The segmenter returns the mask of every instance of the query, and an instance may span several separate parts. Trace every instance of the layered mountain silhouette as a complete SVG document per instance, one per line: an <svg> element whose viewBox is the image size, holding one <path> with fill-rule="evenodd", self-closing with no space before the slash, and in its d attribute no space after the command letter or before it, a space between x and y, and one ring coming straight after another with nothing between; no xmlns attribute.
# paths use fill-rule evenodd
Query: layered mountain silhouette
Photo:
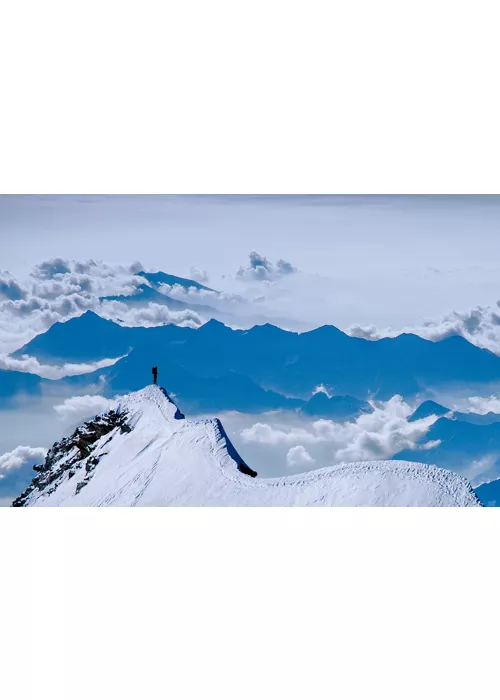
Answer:
<svg viewBox="0 0 500 700"><path fill-rule="evenodd" d="M154 273L142 271L137 275L147 280L153 287L157 288L162 284L166 284L171 286L175 285L179 285L187 289L194 287L199 290L216 291L194 280L180 277L159 271Z"/></svg>
<svg viewBox="0 0 500 700"><path fill-rule="evenodd" d="M100 297L101 301L116 301L127 304L132 307L142 306L150 303L156 303L162 305L167 305L170 309L178 311L187 310L193 310L201 313L210 314L217 311L208 305L202 305L183 302L161 293L146 284L141 284L136 289L135 293L130 295L119 295Z"/></svg>
<svg viewBox="0 0 500 700"><path fill-rule="evenodd" d="M411 334L373 341L352 337L332 326L326 326L304 333L289 332L268 324L245 330L234 330L215 320L210 321L196 330L171 324L153 328L129 328L103 319L90 311L82 316L54 326L19 350L16 354L30 354L47 363L94 361L135 352L129 361L121 360L114 367L99 371L99 375L129 391L138 388L139 377L150 371L151 363L160 367L160 373L181 374L204 380L238 376L282 396L309 399L315 387L322 384L334 395L347 395L364 401L369 397L386 400L398 393L409 399L431 388L500 382L500 356L476 347L457 335L435 343Z"/></svg>
<svg viewBox="0 0 500 700"><path fill-rule="evenodd" d="M437 441L440 443L425 450L418 444L416 449L406 449L394 455L394 459L420 460L457 471L470 467L474 461L480 461L490 454L493 462L498 461L500 464L500 422L494 422L487 424L479 424L450 417L441 417L431 426L425 435L420 441L422 445L431 441ZM472 414L463 414L467 416Z"/></svg>
<svg viewBox="0 0 500 700"><path fill-rule="evenodd" d="M147 284L142 284L137 287L135 293L128 295L117 295L101 297L100 301L116 301L125 305L130 308L140 308L152 303L167 307L170 311L192 311L200 315L204 320L215 319L225 322L231 322L233 318L232 314L221 311L209 305L182 301L160 292ZM198 287L205 289L202 285L198 285Z"/></svg>
<svg viewBox="0 0 500 700"><path fill-rule="evenodd" d="M479 425L489 425L493 423L500 422L500 414L489 412L485 414L481 414L470 412L462 412L451 409L444 406L431 400L422 402L408 420L410 422L434 415L440 417L445 415L451 420L464 422Z"/></svg>
<svg viewBox="0 0 500 700"><path fill-rule="evenodd" d="M480 501L484 506L495 507L500 507L500 479L499 479L482 484L474 489L476 494Z"/></svg>
<svg viewBox="0 0 500 700"><path fill-rule="evenodd" d="M351 396L334 396L330 397L323 392L319 391L313 395L311 399L302 406L300 410L301 413L308 416L326 418L340 422L354 420L363 414L372 413L374 409L368 402L357 399Z"/></svg>
<svg viewBox="0 0 500 700"><path fill-rule="evenodd" d="M444 415L450 412L450 409L447 408L436 402L431 400L427 400L420 404L414 412L408 419L409 422L413 422L417 420L429 417L432 415L435 415L439 417Z"/></svg>
<svg viewBox="0 0 500 700"><path fill-rule="evenodd" d="M4 370L0 370L0 408L4 408L10 406L14 398L25 396L35 396L40 394L43 381L39 376L23 372Z"/></svg>
<svg viewBox="0 0 500 700"><path fill-rule="evenodd" d="M58 322L53 325L44 333L36 337L13 354L16 358L26 354L35 357L41 362L49 364L56 364L68 362L91 362L106 358L120 357L130 352L137 343L142 342L152 335L148 332L155 329L125 327L111 321L104 319L90 310L80 316L62 323Z"/></svg>

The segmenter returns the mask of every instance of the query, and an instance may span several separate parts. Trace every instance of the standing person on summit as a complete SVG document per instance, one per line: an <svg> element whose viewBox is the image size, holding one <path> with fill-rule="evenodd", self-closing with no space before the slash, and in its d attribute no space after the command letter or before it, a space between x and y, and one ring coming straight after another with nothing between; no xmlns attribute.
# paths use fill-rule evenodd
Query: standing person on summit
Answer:
<svg viewBox="0 0 500 700"><path fill-rule="evenodd" d="M156 386L157 382L158 368L159 367L155 366L152 368L152 372L154 380L154 383Z"/></svg>

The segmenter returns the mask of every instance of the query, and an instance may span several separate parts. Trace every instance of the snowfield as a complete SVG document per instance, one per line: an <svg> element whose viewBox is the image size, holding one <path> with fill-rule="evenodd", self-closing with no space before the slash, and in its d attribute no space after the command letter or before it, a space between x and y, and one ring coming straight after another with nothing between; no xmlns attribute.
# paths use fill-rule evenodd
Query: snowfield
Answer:
<svg viewBox="0 0 500 700"><path fill-rule="evenodd" d="M38 506L480 506L479 501L467 480L450 471L411 462L379 461L346 464L283 478L265 479L250 476L239 469L248 470L226 435L219 419L195 421L185 419L163 389L153 385L118 399L111 418L101 417L92 424L86 424L70 438L53 447L52 459L37 470L41 474L15 505ZM102 421L107 420L106 427L101 429Z"/></svg>

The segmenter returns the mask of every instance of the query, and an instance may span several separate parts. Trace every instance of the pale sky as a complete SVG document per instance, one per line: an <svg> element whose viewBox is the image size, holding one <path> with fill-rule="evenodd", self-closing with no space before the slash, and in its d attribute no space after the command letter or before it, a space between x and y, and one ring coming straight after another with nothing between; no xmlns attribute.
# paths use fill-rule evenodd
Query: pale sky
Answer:
<svg viewBox="0 0 500 700"><path fill-rule="evenodd" d="M281 257L306 273L329 279L301 283L299 303L310 304L315 322L331 322L343 327L350 323L406 325L449 311L494 303L499 299L498 262L500 258L500 197L426 196L167 196L123 195L11 196L0 196L1 267L20 277L26 276L33 265L53 256L82 259L93 258L112 263L142 262L146 267L188 277L191 266L208 271L212 286L238 290L234 275L253 249L274 262ZM221 275L233 276L221 282Z"/></svg>

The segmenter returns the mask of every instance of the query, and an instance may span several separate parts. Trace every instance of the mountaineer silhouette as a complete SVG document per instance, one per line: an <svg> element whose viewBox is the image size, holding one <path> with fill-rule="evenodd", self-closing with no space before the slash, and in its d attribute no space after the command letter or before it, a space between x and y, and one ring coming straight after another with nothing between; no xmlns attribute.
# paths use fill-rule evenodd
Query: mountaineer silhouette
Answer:
<svg viewBox="0 0 500 700"><path fill-rule="evenodd" d="M154 380L154 384L157 384L158 368L159 367L155 366L152 369L153 378Z"/></svg>

